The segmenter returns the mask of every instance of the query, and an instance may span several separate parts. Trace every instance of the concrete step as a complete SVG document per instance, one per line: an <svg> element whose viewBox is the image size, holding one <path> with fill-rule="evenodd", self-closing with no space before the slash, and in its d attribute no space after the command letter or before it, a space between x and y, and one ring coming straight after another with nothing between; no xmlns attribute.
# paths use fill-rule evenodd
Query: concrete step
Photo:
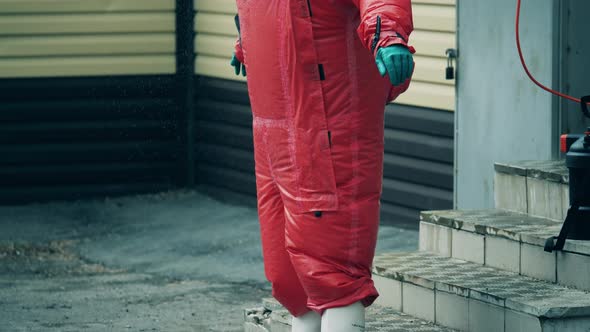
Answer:
<svg viewBox="0 0 590 332"><path fill-rule="evenodd" d="M378 303L413 316L463 331L484 332L587 332L590 327L590 293L585 292L537 280L514 273L425 252L414 252L410 253L395 253L380 255L375 258L373 271L376 284L381 294Z"/></svg>
<svg viewBox="0 0 590 332"><path fill-rule="evenodd" d="M564 161L522 161L511 163L495 163L495 170L494 191L496 208L519 212L541 217L563 221L569 207L569 173Z"/></svg>
<svg viewBox="0 0 590 332"><path fill-rule="evenodd" d="M563 251L550 253L543 251L546 239L559 233L562 223L551 220L503 210L484 210L459 211L455 210L422 212L421 216L420 233L420 250L433 252L443 256L453 257L517 273L546 281L590 291L590 241L567 240Z"/></svg>
<svg viewBox="0 0 590 332"><path fill-rule="evenodd" d="M456 330L438 326L434 324L396 311L390 308L377 305L373 305L367 308L366 315L366 332L455 332ZM244 328L245 332L290 332L292 317L287 310L283 307L274 299L265 299L261 308L247 309L244 312Z"/></svg>

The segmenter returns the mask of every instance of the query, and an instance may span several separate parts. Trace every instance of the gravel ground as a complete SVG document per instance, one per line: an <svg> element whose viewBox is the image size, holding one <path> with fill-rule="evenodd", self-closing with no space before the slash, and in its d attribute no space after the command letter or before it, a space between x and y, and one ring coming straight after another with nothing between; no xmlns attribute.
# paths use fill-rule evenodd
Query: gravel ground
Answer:
<svg viewBox="0 0 590 332"><path fill-rule="evenodd" d="M259 306L261 298L270 296L270 287L264 278L257 216L255 209L221 203L195 190L182 190L155 194L102 199L0 207L0 331L242 331L242 308ZM377 252L400 250L414 250L417 246L417 231L381 226Z"/></svg>

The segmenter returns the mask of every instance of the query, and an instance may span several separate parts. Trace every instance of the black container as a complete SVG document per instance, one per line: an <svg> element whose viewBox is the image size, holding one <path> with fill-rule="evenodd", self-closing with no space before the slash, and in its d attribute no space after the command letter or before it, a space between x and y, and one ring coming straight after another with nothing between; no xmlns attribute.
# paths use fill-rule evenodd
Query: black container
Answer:
<svg viewBox="0 0 590 332"><path fill-rule="evenodd" d="M566 165L569 170L569 183L570 205L564 223L558 236L547 238L544 249L547 253L556 250L563 250L566 239L579 240L590 240L590 128L588 128L585 133L572 144L571 143L575 135L566 135L566 140L562 142L562 148L567 149L566 160ZM585 96L580 99L581 110L584 115L590 119L590 113L588 107L588 103L590 103L590 96Z"/></svg>
<svg viewBox="0 0 590 332"><path fill-rule="evenodd" d="M590 127L583 137L577 140L570 148L566 156L566 166L568 167L570 176L569 181L570 206L579 208L577 212L574 216L575 220L572 223L567 236L568 239L582 240L590 240Z"/></svg>

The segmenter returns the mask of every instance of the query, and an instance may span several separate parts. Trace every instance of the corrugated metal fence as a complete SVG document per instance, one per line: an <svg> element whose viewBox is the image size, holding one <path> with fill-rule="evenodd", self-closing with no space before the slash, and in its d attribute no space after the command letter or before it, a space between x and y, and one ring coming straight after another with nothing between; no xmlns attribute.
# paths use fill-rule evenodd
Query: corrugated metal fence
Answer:
<svg viewBox="0 0 590 332"><path fill-rule="evenodd" d="M175 0L102 0L82 1L60 0L51 1L31 0L22 0L8 1L0 1L0 77L48 77L63 76L157 74L173 74L175 70Z"/></svg>
<svg viewBox="0 0 590 332"><path fill-rule="evenodd" d="M79 1L3 0L0 4L0 157L0 202L9 203L162 190L172 186L178 165L178 143L174 132L175 94L175 0L105 0Z"/></svg>

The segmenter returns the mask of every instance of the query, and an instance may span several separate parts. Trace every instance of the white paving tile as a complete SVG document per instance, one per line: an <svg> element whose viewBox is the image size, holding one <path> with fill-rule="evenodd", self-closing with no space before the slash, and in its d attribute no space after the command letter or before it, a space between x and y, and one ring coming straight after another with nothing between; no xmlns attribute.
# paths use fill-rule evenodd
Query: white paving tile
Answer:
<svg viewBox="0 0 590 332"><path fill-rule="evenodd" d="M372 279L373 279L375 286L380 294L378 298L376 299L375 304L384 306L392 308L398 311L402 311L402 282L389 278L385 278L378 275L373 275Z"/></svg>
<svg viewBox="0 0 590 332"><path fill-rule="evenodd" d="M487 236L485 244L485 264L489 266L518 273L520 272L520 243L512 240L493 236Z"/></svg>
<svg viewBox="0 0 590 332"><path fill-rule="evenodd" d="M551 253L545 252L543 247L522 243L521 246L521 265L520 272L524 275L543 280L554 282L556 282L556 252Z"/></svg>
<svg viewBox="0 0 590 332"><path fill-rule="evenodd" d="M452 229L438 225L422 222L420 224L420 233L419 249L422 251L428 251L437 253L444 256L451 257L452 239Z"/></svg>
<svg viewBox="0 0 590 332"><path fill-rule="evenodd" d="M434 290L411 284L405 283L402 288L403 296L403 312L422 319L433 322L435 321L435 309Z"/></svg>
<svg viewBox="0 0 590 332"><path fill-rule="evenodd" d="M585 290L590 290L590 256L564 252L557 252L557 281L561 284Z"/></svg>
<svg viewBox="0 0 590 332"><path fill-rule="evenodd" d="M527 180L526 176L522 176L509 174L500 173L496 172L494 178L494 187L495 207L501 209L519 212L523 213L527 213L527 188L526 184Z"/></svg>
<svg viewBox="0 0 590 332"><path fill-rule="evenodd" d="M483 235L452 229L452 257L469 261L484 264L484 257L485 239Z"/></svg>
<svg viewBox="0 0 590 332"><path fill-rule="evenodd" d="M473 299L469 299L469 331L486 332L498 332L504 330L504 308L478 301Z"/></svg>
<svg viewBox="0 0 590 332"><path fill-rule="evenodd" d="M547 181L543 179L529 178L527 180L527 196L528 214L556 220L563 220L564 217L562 199L562 185L556 182Z"/></svg>
<svg viewBox="0 0 590 332"><path fill-rule="evenodd" d="M445 326L463 331L468 331L468 320L469 316L468 303L468 298L459 295L436 290L435 298L436 304L435 309L436 323L440 325Z"/></svg>
<svg viewBox="0 0 590 332"><path fill-rule="evenodd" d="M542 332L541 322L537 317L530 315L524 314L510 310L505 310L505 332Z"/></svg>

